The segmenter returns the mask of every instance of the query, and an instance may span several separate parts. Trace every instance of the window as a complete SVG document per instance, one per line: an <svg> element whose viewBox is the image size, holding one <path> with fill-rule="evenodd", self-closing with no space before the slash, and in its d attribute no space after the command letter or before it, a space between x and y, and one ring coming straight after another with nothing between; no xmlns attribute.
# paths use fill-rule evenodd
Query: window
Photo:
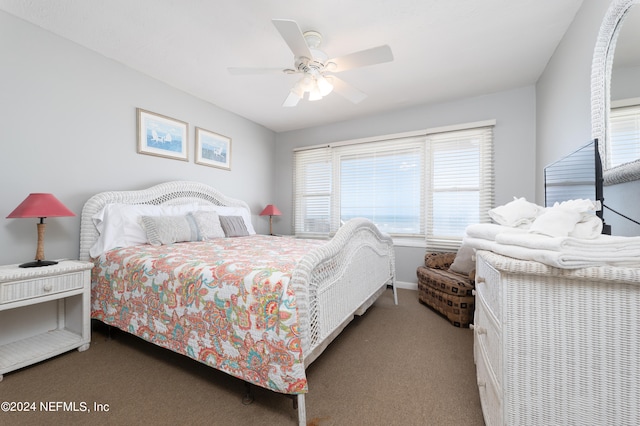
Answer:
<svg viewBox="0 0 640 426"><path fill-rule="evenodd" d="M334 177L339 194L339 202L336 207L335 216L339 221L333 228L355 217L365 217L371 220L384 232L395 235L406 235L413 236L420 235L423 228L422 207L422 193L423 183L421 178L424 140L405 140L400 143L389 141L341 147L335 150L334 161L340 168Z"/></svg>
<svg viewBox="0 0 640 426"><path fill-rule="evenodd" d="M640 159L640 105L634 105L616 108L612 108L610 114L610 138L607 148L605 169L611 168L633 161Z"/></svg>
<svg viewBox="0 0 640 426"><path fill-rule="evenodd" d="M332 167L330 148L326 148L295 152L294 158L294 212L295 234L322 235L328 235L331 229Z"/></svg>
<svg viewBox="0 0 640 426"><path fill-rule="evenodd" d="M489 222L488 210L492 208L494 195L493 172L493 134L491 126L484 128L435 134L428 137L426 147L429 154L426 197L427 207L427 223L426 236L429 247L441 249L454 249L458 247L468 224Z"/></svg>
<svg viewBox="0 0 640 426"><path fill-rule="evenodd" d="M425 238L430 249L454 249L458 247L468 224L490 221L487 212L493 205L493 139L492 124L479 127L403 136L378 140L356 141L296 150L294 154L294 233L300 236L327 236L334 232L345 222L354 217L367 217L383 231L397 238Z"/></svg>

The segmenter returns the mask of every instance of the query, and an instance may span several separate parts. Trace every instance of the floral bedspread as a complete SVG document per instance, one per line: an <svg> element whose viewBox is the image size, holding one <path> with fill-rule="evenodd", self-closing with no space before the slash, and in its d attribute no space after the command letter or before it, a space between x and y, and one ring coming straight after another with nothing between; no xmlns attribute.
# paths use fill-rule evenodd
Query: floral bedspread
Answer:
<svg viewBox="0 0 640 426"><path fill-rule="evenodd" d="M92 274L92 317L131 333L158 345L186 355L234 376L274 391L290 394L304 393L308 390L298 328L298 315L295 295L289 284L294 267L306 252L324 243L320 241L258 235L245 237L226 238L156 247L147 245L110 250L95 260L96 265Z"/></svg>

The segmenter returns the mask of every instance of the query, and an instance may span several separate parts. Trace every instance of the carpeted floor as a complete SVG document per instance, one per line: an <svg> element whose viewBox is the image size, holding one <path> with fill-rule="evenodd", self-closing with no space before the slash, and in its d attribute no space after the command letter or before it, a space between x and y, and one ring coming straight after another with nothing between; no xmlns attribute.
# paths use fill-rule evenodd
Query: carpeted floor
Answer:
<svg viewBox="0 0 640 426"><path fill-rule="evenodd" d="M143 424L166 425L297 425L297 414L289 397L253 386L254 403L243 406L244 383L190 359L152 345L126 333L115 331L109 339L106 327L95 321L90 350L83 352L73 351L30 367L6 374L0 385L0 401L12 401L36 410L27 412L0 412L0 425L132 425ZM309 386L306 402L308 426L345 425L483 425L473 360L473 331L454 327L445 319L417 301L417 292L400 289L398 306L394 306L391 291L387 291L364 316L356 318L307 370Z"/></svg>

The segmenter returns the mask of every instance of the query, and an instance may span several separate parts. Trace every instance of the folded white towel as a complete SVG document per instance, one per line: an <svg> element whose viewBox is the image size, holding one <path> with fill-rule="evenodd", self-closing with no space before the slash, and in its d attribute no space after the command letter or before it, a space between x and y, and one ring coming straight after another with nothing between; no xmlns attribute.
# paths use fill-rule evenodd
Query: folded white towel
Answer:
<svg viewBox="0 0 640 426"><path fill-rule="evenodd" d="M572 253L513 245L503 244L493 241L468 237L464 237L463 243L480 250L486 250L506 256L518 259L536 261L554 267L564 269L572 269L608 265L612 266L631 267L640 267L640 256L633 253L611 253L593 252L586 255L582 254L577 255ZM542 236L538 236L542 238L549 238Z"/></svg>
<svg viewBox="0 0 640 426"><path fill-rule="evenodd" d="M521 198L489 211L490 217L499 224L475 224L467 226L463 245L478 250L486 250L517 259L536 261L553 267L569 269L606 265L632 267L640 267L640 237L622 237L602 235L602 222L594 213L595 205L589 200L578 199L555 204L552 208L543 208Z"/></svg>
<svg viewBox="0 0 640 426"><path fill-rule="evenodd" d="M504 205L495 208L488 211L489 216L498 224L513 227L525 226L531 224L536 217L541 214L544 208L528 201L524 198L514 198L514 200Z"/></svg>
<svg viewBox="0 0 640 426"><path fill-rule="evenodd" d="M569 200L554 204L553 208L558 208L580 212L580 213L593 212L597 209L593 201L586 199L575 199L573 200Z"/></svg>
<svg viewBox="0 0 640 426"><path fill-rule="evenodd" d="M496 237L496 242L503 244L524 247L534 249L548 250L562 252L576 255L595 256L601 256L607 258L615 259L620 256L628 257L637 256L640 262L640 237L629 237L602 235L592 239L586 239L571 237L551 237L535 234L500 233Z"/></svg>
<svg viewBox="0 0 640 426"><path fill-rule="evenodd" d="M568 236L574 229L577 223L581 220L582 216L580 212L573 210L569 210L557 207L545 209L544 213L537 217L530 227L530 232L555 237L561 237Z"/></svg>
<svg viewBox="0 0 640 426"><path fill-rule="evenodd" d="M523 260L536 261L551 266L559 268L568 268L559 259L560 253L555 251L535 249L519 246L511 246L487 240L471 238L469 236L462 241L477 250L487 250L501 255ZM577 267L592 266L585 263Z"/></svg>
<svg viewBox="0 0 640 426"><path fill-rule="evenodd" d="M561 202L563 203L555 203L553 207L547 208L535 219L530 228L531 232L537 233L554 237L575 236L581 238L595 238L601 231L601 224L598 230L598 224L594 221L590 221L590 218L594 217L595 205L591 200L585 199L577 199ZM577 225L586 220L588 223L579 226Z"/></svg>
<svg viewBox="0 0 640 426"><path fill-rule="evenodd" d="M603 224L602 220L597 216L593 214L587 213L583 213L581 221L576 224L573 230L569 234L569 236L577 238L589 239L593 239L598 237L602 232Z"/></svg>
<svg viewBox="0 0 640 426"><path fill-rule="evenodd" d="M516 233L526 233L527 229L511 227L497 224L489 223L481 223L479 224L473 224L468 226L465 230L466 235L476 238L480 238L490 240L495 240L496 235L509 232Z"/></svg>

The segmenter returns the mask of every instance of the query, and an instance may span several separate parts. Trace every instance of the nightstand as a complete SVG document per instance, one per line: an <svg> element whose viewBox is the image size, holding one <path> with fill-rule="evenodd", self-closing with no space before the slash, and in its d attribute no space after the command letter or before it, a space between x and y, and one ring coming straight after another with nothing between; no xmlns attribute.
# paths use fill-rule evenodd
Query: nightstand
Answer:
<svg viewBox="0 0 640 426"><path fill-rule="evenodd" d="M90 343L90 288L92 263L66 260L50 266L31 268L20 268L16 265L0 266L0 382L3 374L41 361L76 348L80 351L88 350Z"/></svg>

